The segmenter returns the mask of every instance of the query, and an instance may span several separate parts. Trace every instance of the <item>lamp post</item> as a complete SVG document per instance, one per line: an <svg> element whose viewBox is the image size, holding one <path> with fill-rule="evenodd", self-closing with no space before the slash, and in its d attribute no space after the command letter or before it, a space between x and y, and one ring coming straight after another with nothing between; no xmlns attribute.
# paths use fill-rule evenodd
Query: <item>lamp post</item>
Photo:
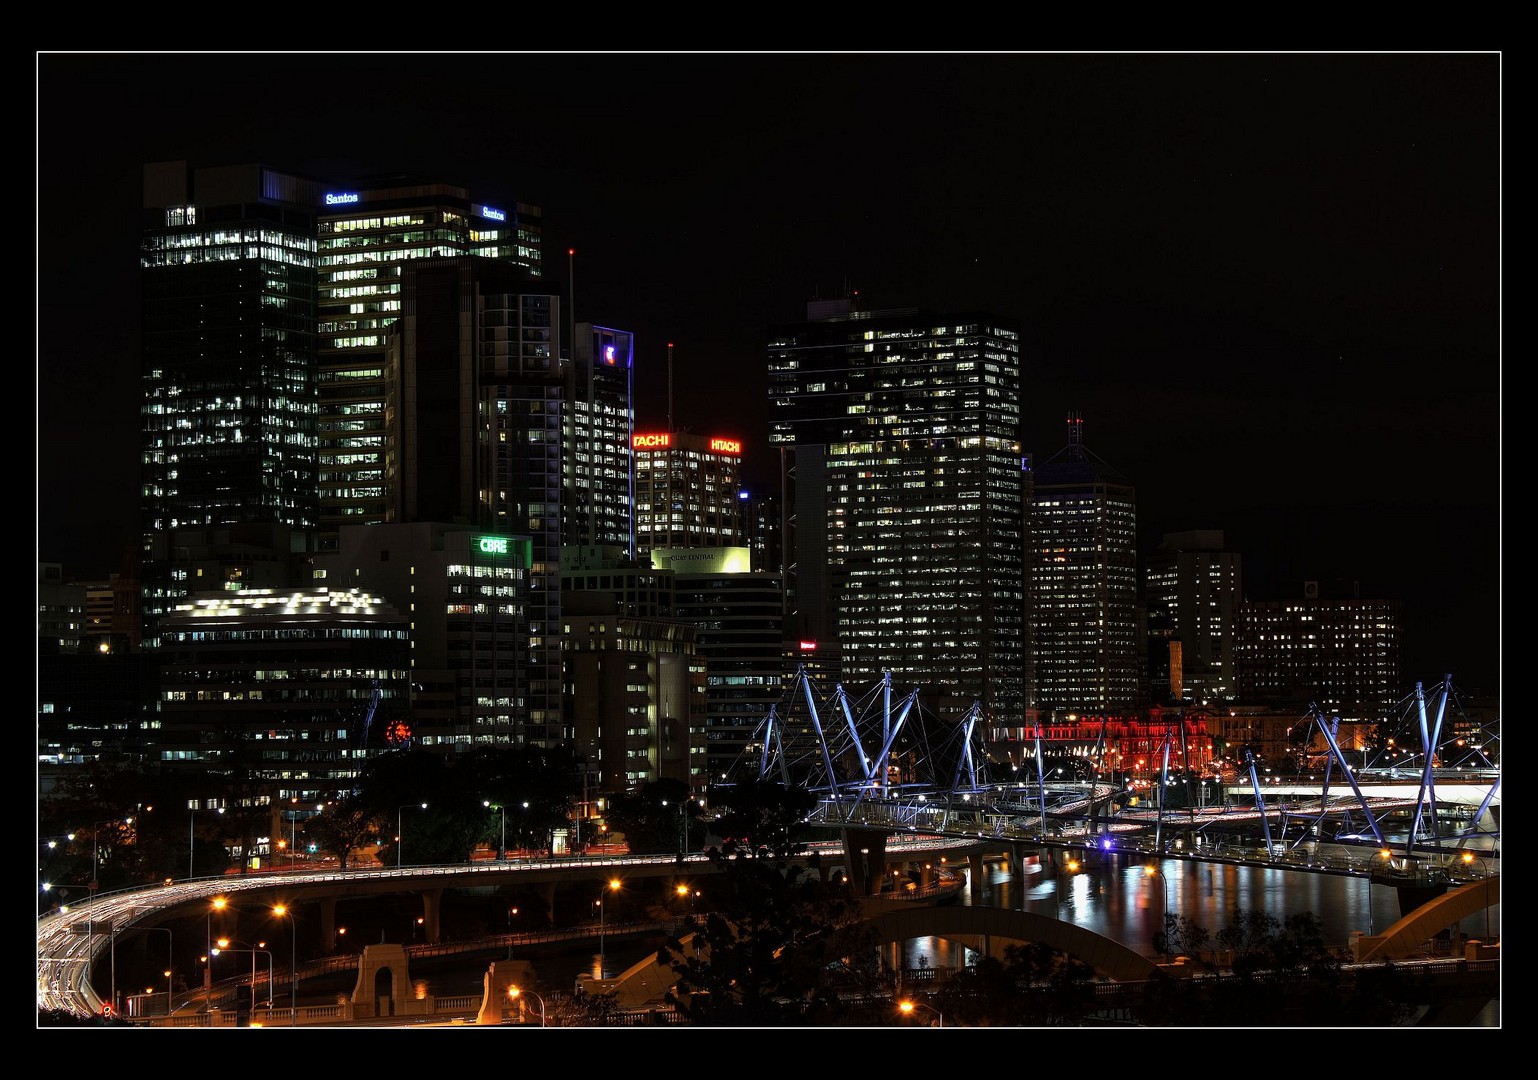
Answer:
<svg viewBox="0 0 1538 1080"><path fill-rule="evenodd" d="M403 809L419 805L422 810L427 809L428 804L424 802L419 804L405 804L397 808L397 814L398 824L396 837L397 847L397 865L399 869L403 864Z"/></svg>
<svg viewBox="0 0 1538 1080"><path fill-rule="evenodd" d="M606 978L605 922L606 907L604 894L602 891L596 902L600 911L600 978ZM605 891L618 891L621 886L620 880L616 878L606 883Z"/></svg>
<svg viewBox="0 0 1538 1080"><path fill-rule="evenodd" d="M1159 923L1159 934L1163 933L1163 925L1168 916L1168 891L1167 880L1163 874L1161 869L1152 863L1144 865L1144 876L1157 876L1161 883L1161 892L1162 900L1161 917ZM1166 949L1165 956L1169 955Z"/></svg>
<svg viewBox="0 0 1538 1080"><path fill-rule="evenodd" d="M257 970L257 953L268 956L269 972L269 1010L272 1004L274 984L273 965L273 957L271 951L264 948L266 942L260 942L254 947L242 942L236 942L241 948L230 948L231 939L221 938L216 942L217 948L214 952L249 952L252 956L251 983L252 989L252 1005L255 1006L255 993Z"/></svg>
<svg viewBox="0 0 1538 1080"><path fill-rule="evenodd" d="M498 854L500 859L505 860L506 856L506 813L505 806L500 804L493 804L487 800L483 800L483 807L498 809L501 815L501 828L499 848Z"/></svg>
<svg viewBox="0 0 1538 1080"><path fill-rule="evenodd" d="M121 931L117 930L114 923L109 934L110 967L111 971L111 1001L113 1010L117 1011L118 1005L116 986L115 951L115 938L117 933L144 932L164 932L168 934L168 963L174 963L174 941L171 930L166 927L138 926L125 927ZM169 1013L169 987L168 989L168 1015ZM166 972L168 977L171 972Z"/></svg>
<svg viewBox="0 0 1538 1080"><path fill-rule="evenodd" d="M938 1021L936 1026L943 1029L943 1015L941 1011L931 1006L916 1002L910 999L906 999L898 1003L899 1012L908 1017L917 1009L924 1009L935 1014Z"/></svg>
<svg viewBox="0 0 1538 1080"><path fill-rule="evenodd" d="M206 941L204 987L205 1009L212 1011L212 980L211 976L213 952L213 940L211 930L211 918L214 911L223 911L228 904L227 897L216 897L211 902L210 908L206 915Z"/></svg>
<svg viewBox="0 0 1538 1080"><path fill-rule="evenodd" d="M281 904L273 906L272 913L279 917L287 916L289 920L291 941L291 972L290 976L291 996L291 1026L297 1026L297 926L296 919L291 907Z"/></svg>
<svg viewBox="0 0 1538 1080"><path fill-rule="evenodd" d="M1484 916L1485 930L1484 943L1488 945L1490 934L1488 895L1489 883L1489 866L1487 862L1483 864L1484 892L1483 896L1484 906ZM1475 855L1471 852L1465 851L1461 857L1465 865L1471 867L1475 860Z"/></svg>
<svg viewBox="0 0 1538 1080"><path fill-rule="evenodd" d="M511 999L516 1000L522 995L526 993L530 996L534 997L539 1003L540 1007L540 1025L543 1029L546 1025L546 1009L544 1001L540 995L531 991L524 991L515 985L508 987L508 994Z"/></svg>
<svg viewBox="0 0 1538 1080"><path fill-rule="evenodd" d="M213 810L221 815L225 812L223 807L211 808L189 807L189 879L194 876L195 823L195 815L201 809Z"/></svg>
<svg viewBox="0 0 1538 1080"><path fill-rule="evenodd" d="M167 982L167 1000L166 1015L169 1019L173 1010L173 994L172 981L173 971L169 969L162 972Z"/></svg>

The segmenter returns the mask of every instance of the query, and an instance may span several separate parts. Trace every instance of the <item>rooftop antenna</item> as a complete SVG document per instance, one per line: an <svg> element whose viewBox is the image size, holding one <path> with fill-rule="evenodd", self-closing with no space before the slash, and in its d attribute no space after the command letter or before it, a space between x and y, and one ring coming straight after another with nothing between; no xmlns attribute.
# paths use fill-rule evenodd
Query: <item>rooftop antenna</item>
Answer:
<svg viewBox="0 0 1538 1080"><path fill-rule="evenodd" d="M1070 411L1067 418L1069 455L1072 460L1083 460L1082 433L1083 418L1081 413L1077 411Z"/></svg>
<svg viewBox="0 0 1538 1080"><path fill-rule="evenodd" d="M673 365L674 345L670 341L667 346L667 431L670 433L674 432L673 389Z"/></svg>

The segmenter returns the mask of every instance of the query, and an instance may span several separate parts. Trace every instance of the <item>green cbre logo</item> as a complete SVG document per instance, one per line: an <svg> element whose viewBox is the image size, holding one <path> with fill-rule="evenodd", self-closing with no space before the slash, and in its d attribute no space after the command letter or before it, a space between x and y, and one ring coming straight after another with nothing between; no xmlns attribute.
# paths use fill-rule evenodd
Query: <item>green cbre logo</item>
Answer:
<svg viewBox="0 0 1538 1080"><path fill-rule="evenodd" d="M482 553L508 555L508 541L507 537L483 536L479 538L479 549Z"/></svg>

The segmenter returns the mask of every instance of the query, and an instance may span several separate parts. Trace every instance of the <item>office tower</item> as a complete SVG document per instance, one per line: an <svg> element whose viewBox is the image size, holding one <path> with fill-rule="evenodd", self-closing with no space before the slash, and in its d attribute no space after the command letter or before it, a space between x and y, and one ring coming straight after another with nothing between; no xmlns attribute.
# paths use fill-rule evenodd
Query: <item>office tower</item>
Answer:
<svg viewBox="0 0 1538 1080"><path fill-rule="evenodd" d="M944 716L958 717L979 700L992 721L1014 720L1023 710L1023 477L1020 448L1021 369L1018 327L993 315L855 310L848 300L810 303L807 322L772 328L768 348L771 443L785 450L786 563L793 640L813 642L820 658L840 651L844 681L871 684L891 669L896 685L920 685L925 704Z"/></svg>
<svg viewBox="0 0 1538 1080"><path fill-rule="evenodd" d="M680 780L694 788L704 786L705 661L697 653L694 626L678 620L624 615L617 594L585 590L568 592L563 613L565 702L573 749L596 775L599 790L615 794L661 778Z"/></svg>
<svg viewBox="0 0 1538 1080"><path fill-rule="evenodd" d="M301 551L317 521L317 379L315 363L316 215L321 195L318 184L255 165L190 170L184 161L145 165L140 262L143 318L142 485L145 643L154 647L158 620L186 593L185 584L171 581L164 551L151 550L172 529L272 522L292 526Z"/></svg>
<svg viewBox="0 0 1538 1080"><path fill-rule="evenodd" d="M159 750L166 767L219 778L222 790L236 789L245 805L274 805L292 797L310 803L352 791L361 773L365 755L364 733L373 714L399 708L407 699L409 680L409 620L381 599L358 589L322 588L196 593L164 619Z"/></svg>
<svg viewBox="0 0 1538 1080"><path fill-rule="evenodd" d="M573 358L566 371L568 408L564 414L565 453L564 458L563 543L571 545L619 545L634 557L633 477L630 450L634 424L633 391L633 334L584 322L576 325Z"/></svg>
<svg viewBox="0 0 1538 1080"><path fill-rule="evenodd" d="M782 572L784 565L782 538L781 505L777 497L743 490L737 494L743 511L743 525L744 541L750 548L753 572Z"/></svg>
<svg viewBox="0 0 1538 1080"><path fill-rule="evenodd" d="M363 589L384 599L408 618L411 641L411 737L423 746L464 751L483 744L515 742L523 733L520 723L527 701L528 618L526 608L532 543L526 538L484 531L465 524L420 522L341 527L336 551L315 556L314 584Z"/></svg>
<svg viewBox="0 0 1538 1080"><path fill-rule="evenodd" d="M1236 656L1239 700L1246 704L1271 704L1305 710L1311 702L1345 720L1380 720L1390 715L1406 690L1401 681L1403 608L1402 601L1361 598L1359 581L1331 582L1305 581L1300 599L1248 602L1238 606Z"/></svg>
<svg viewBox="0 0 1538 1080"><path fill-rule="evenodd" d="M318 198L318 299L320 548L334 549L340 525L388 521L387 419L390 376L386 366L386 332L403 310L405 268L429 258L474 255L503 262L534 278L543 273L539 208L519 203L494 208L472 200L466 188L394 178L351 189L326 188Z"/></svg>
<svg viewBox="0 0 1538 1080"><path fill-rule="evenodd" d="M657 553L674 572L675 617L696 627L696 647L705 664L705 714L702 751L705 776L713 783L725 779L742 757L760 724L783 695L787 667L784 658L783 578L780 574L751 572L743 549L715 548L707 549L676 549Z"/></svg>
<svg viewBox="0 0 1538 1080"><path fill-rule="evenodd" d="M1238 689L1234 655L1236 608L1242 598L1241 555L1225 550L1222 530L1200 530L1165 535L1157 551L1148 559L1145 594L1146 630L1151 699L1155 701L1214 703L1233 700Z"/></svg>
<svg viewBox="0 0 1538 1080"><path fill-rule="evenodd" d="M85 633L89 589L85 584L71 583L64 580L62 565L57 563L38 563L37 599L39 652L43 654L73 654L79 651L81 640Z"/></svg>
<svg viewBox="0 0 1538 1080"><path fill-rule="evenodd" d="M647 432L632 436L635 465L636 552L639 559L659 548L682 547L729 547L742 545L742 514L739 496L742 444L737 437L696 435L687 433Z"/></svg>
<svg viewBox="0 0 1538 1080"><path fill-rule="evenodd" d="M1032 638L1036 684L1034 707L1042 714L1130 715L1139 705L1142 684L1137 609L1135 491L1126 478L1087 449L1082 440L1082 418L1076 413L1068 415L1068 447L1034 470L1028 514L1031 550Z"/></svg>
<svg viewBox="0 0 1538 1080"><path fill-rule="evenodd" d="M565 740L561 719L559 562L561 533L564 374L560 361L560 297L505 262L472 257L417 260L403 270L403 316L388 331L386 441L389 451L385 474L392 522L458 522L488 533L529 538L530 556L526 609L528 624L527 693L515 740L553 746Z"/></svg>

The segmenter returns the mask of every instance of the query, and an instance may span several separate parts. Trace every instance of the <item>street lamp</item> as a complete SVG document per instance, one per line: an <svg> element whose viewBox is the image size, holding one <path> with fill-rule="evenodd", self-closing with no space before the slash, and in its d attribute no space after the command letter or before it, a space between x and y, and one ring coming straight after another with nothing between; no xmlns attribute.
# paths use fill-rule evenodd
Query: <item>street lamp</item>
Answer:
<svg viewBox="0 0 1538 1080"><path fill-rule="evenodd" d="M519 998L522 994L527 993L538 1001L540 1006L540 1025L543 1029L546 1025L546 1009L544 1001L540 995L531 991L525 992L515 985L508 987L508 994L510 998L515 1000Z"/></svg>
<svg viewBox="0 0 1538 1080"><path fill-rule="evenodd" d="M242 942L237 942L242 948L230 948L231 939L221 938L216 943L215 954L222 952L250 952L252 956L251 982L252 990L252 1006L255 1006L255 992L257 972L257 953L265 954L268 958L269 968L269 1010L272 1005L274 988L273 959L271 951L265 948L265 942L260 942L254 947Z"/></svg>
<svg viewBox="0 0 1538 1080"><path fill-rule="evenodd" d="M898 1003L899 1011L906 1016L910 1016L917 1009L924 1009L935 1014L938 1021L936 1026L943 1029L943 1015L940 1010L928 1005L916 1002L910 999L906 999Z"/></svg>
<svg viewBox="0 0 1538 1080"><path fill-rule="evenodd" d="M174 963L174 938L170 928L149 926L131 926L118 930L115 924L110 924L109 942L111 977L111 1003L114 1010L118 1008L115 959L115 941L117 933L144 932L165 932L168 936L168 963Z"/></svg>
<svg viewBox="0 0 1538 1080"><path fill-rule="evenodd" d="M501 828L499 848L498 854L500 859L506 859L506 813L505 806L500 804L493 804L487 800L483 800L483 807L498 809L501 815Z"/></svg>
<svg viewBox="0 0 1538 1080"><path fill-rule="evenodd" d="M604 901L604 895L602 891L596 902L599 907L600 915L600 978L606 978L605 924L606 905ZM621 884L618 878L609 880L605 886L605 890L619 891Z"/></svg>
<svg viewBox="0 0 1538 1080"><path fill-rule="evenodd" d="M402 865L403 853L403 810L411 806L419 805L421 809L426 810L428 805L425 801L419 804L405 804L397 808L397 815L398 823L396 839L397 845L397 865L399 869Z"/></svg>
<svg viewBox="0 0 1538 1080"><path fill-rule="evenodd" d="M212 980L211 976L213 951L213 942L211 930L211 920L213 912L217 911L222 912L228 905L228 899L221 896L213 899L209 910L206 914L206 942L204 988L205 1008L211 1010L212 1006Z"/></svg>
<svg viewBox="0 0 1538 1080"><path fill-rule="evenodd" d="M173 971L168 969L162 972L167 981L167 1000L166 1015L169 1019L173 1010L173 996L172 981Z"/></svg>
<svg viewBox="0 0 1538 1080"><path fill-rule="evenodd" d="M1488 945L1490 934L1488 895L1489 883L1489 866L1487 862L1483 864L1484 888L1484 911L1485 933L1484 943ZM1475 860L1475 855L1471 852L1465 851L1462 855L1462 860L1466 866L1471 867Z"/></svg>
<svg viewBox="0 0 1538 1080"><path fill-rule="evenodd" d="M1161 892L1163 903L1159 926L1162 934L1164 921L1168 918L1168 891L1167 880L1163 874L1161 869L1152 863L1147 863L1144 867L1145 876L1157 876L1161 883Z"/></svg>
<svg viewBox="0 0 1538 1080"><path fill-rule="evenodd" d="M290 979L291 993L291 1026L296 1026L297 1022L297 925L295 916L291 908L282 904L273 906L272 913L279 917L287 916L290 924L291 944L291 975Z"/></svg>
<svg viewBox="0 0 1538 1080"><path fill-rule="evenodd" d="M195 815L201 809L215 810L221 816L224 812L224 807L210 808L189 807L189 880L194 876L195 819Z"/></svg>

